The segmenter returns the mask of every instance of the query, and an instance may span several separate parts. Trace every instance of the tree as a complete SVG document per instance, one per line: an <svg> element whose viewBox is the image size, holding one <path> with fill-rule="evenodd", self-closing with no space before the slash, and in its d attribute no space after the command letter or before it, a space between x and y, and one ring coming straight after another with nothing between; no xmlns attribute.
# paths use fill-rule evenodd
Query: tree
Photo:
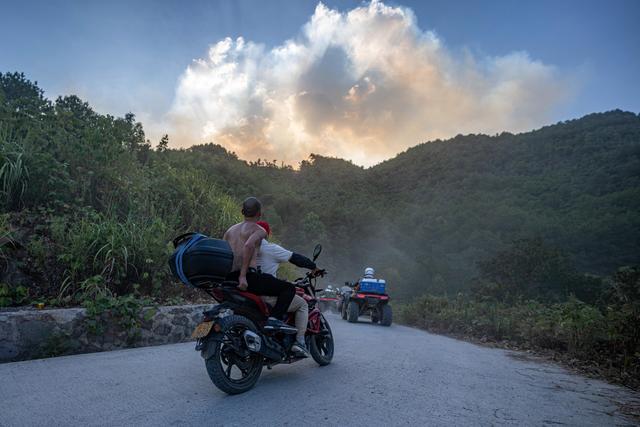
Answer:
<svg viewBox="0 0 640 427"><path fill-rule="evenodd" d="M169 138L167 134L166 134L164 135L163 135L158 144L157 149L158 152L165 152L168 150Z"/></svg>

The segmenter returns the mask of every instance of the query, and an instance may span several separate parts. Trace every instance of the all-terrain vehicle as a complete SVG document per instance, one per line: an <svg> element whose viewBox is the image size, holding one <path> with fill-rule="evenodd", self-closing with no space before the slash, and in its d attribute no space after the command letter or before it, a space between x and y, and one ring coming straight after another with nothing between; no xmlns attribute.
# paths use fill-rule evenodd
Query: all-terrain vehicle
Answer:
<svg viewBox="0 0 640 427"><path fill-rule="evenodd" d="M328 285L326 289L322 292L317 292L318 306L321 312L336 312L338 299L337 292L331 285Z"/></svg>
<svg viewBox="0 0 640 427"><path fill-rule="evenodd" d="M353 287L350 291L343 289L340 294L340 300L338 304L340 309L342 318L349 321L350 323L354 323L358 321L359 316L369 314L372 323L379 323L384 326L390 326L392 323L392 309L389 304L390 298L386 293L384 280L376 279L363 279Z"/></svg>

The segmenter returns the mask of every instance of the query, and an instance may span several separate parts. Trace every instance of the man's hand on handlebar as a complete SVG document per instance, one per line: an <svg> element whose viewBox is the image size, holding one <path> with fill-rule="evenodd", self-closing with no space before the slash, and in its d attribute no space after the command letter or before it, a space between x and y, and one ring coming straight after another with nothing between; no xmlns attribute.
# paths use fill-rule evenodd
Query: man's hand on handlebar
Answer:
<svg viewBox="0 0 640 427"><path fill-rule="evenodd" d="M326 274L326 270L317 268L315 268L309 272L309 275L312 277L322 277Z"/></svg>

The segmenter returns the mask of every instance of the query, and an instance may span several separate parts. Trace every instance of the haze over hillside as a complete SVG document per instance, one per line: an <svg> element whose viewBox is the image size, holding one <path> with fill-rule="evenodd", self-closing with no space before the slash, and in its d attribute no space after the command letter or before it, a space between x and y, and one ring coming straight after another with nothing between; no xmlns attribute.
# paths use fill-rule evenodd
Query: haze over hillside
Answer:
<svg viewBox="0 0 640 427"><path fill-rule="evenodd" d="M364 265L373 265L392 282L406 290L439 292L464 288L476 273L475 265L518 239L541 239L551 246L566 252L580 271L603 275L609 274L620 266L638 262L640 250L640 119L633 113L614 111L590 116L518 135L504 134L497 136L471 135L422 144L372 168L364 169L342 160L315 156L297 172L269 167L257 168L237 163L245 172L240 176L225 177L226 172L218 174L226 187L233 188L236 182L248 183L255 193L263 196L267 205L267 218L276 223L275 232L286 242L297 247L310 246L302 236L327 242L328 253L341 278L356 277ZM213 154L209 162L215 172L221 159ZM206 147L190 150L205 153ZM300 232L315 227L316 231Z"/></svg>
<svg viewBox="0 0 640 427"><path fill-rule="evenodd" d="M108 234L121 229L120 245L110 253L133 253L132 245L140 245L141 254L129 257L116 281L124 289L134 282L157 286L167 280L165 243L182 231L197 230L218 236L239 216L238 202L252 194L262 199L276 238L297 251L309 253L316 242L325 244L322 262L330 271L333 282L356 279L365 266L372 266L390 282L394 295L402 298L425 292L450 292L468 288L477 271L475 266L520 239L538 240L550 248L561 251L580 272L608 275L620 266L638 263L640 252L640 119L636 114L619 111L596 114L519 135L504 133L498 136L470 135L418 145L368 170L343 160L316 156L301 163L299 171L269 163L245 162L218 145L209 144L178 150L168 149L166 142L154 151L145 140L144 130L131 114L123 119L99 115L74 95L49 102L35 85L16 73L2 75L3 156L15 170L4 182L5 205L9 223L21 227L26 246L35 237L53 253L38 251L25 261L35 281L46 280L55 288L68 276L76 280L101 272L99 257L66 265L58 261L86 255L82 245L96 238L91 247L101 247L100 241L115 243ZM77 252L50 258L61 249ZM42 230L26 224L51 224Z"/></svg>

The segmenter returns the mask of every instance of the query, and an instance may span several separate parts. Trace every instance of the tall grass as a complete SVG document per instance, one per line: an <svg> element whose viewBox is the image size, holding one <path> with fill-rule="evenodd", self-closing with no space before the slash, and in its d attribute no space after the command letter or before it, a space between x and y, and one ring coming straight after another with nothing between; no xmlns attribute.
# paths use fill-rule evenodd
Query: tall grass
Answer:
<svg viewBox="0 0 640 427"><path fill-rule="evenodd" d="M6 209L13 210L19 207L26 190L29 176L29 171L25 162L24 156L24 152L21 145L10 141L10 138L7 132L0 129L0 185L1 205Z"/></svg>
<svg viewBox="0 0 640 427"><path fill-rule="evenodd" d="M173 217L178 228L185 230L197 230L215 236L220 236L230 225L241 220L239 205L235 200L219 188L210 178L200 171L171 169L165 185L171 188L163 188L162 203L168 205L172 210Z"/></svg>
<svg viewBox="0 0 640 427"><path fill-rule="evenodd" d="M159 219L151 219L143 220L129 217L123 220L101 214L94 213L79 217L72 224L57 219L52 225L52 234L58 250L58 260L64 264L66 280L70 281L71 285L70 291L75 290L88 279L100 275L106 284L116 293L124 293L131 291L133 284L142 284L151 287L153 280L166 280L166 271L165 264L169 249L167 245L171 235L166 225Z"/></svg>
<svg viewBox="0 0 640 427"><path fill-rule="evenodd" d="M12 243L13 240L8 219L9 215L7 214L0 214L0 260L6 264L7 260L6 250L5 247Z"/></svg>

